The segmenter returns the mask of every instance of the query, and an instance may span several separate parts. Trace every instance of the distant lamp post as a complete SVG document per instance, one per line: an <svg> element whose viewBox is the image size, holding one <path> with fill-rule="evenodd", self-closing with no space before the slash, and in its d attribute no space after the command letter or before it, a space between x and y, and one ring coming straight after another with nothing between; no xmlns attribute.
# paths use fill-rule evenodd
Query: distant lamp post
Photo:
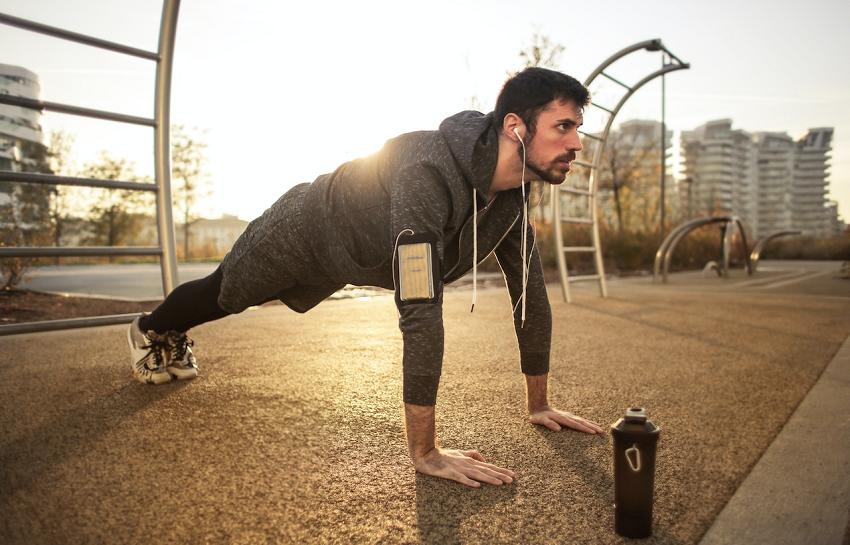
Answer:
<svg viewBox="0 0 850 545"><path fill-rule="evenodd" d="M661 173L660 202L660 235L662 242L665 238L665 214L666 158L666 79L664 74L661 75L661 84L662 88L661 99ZM669 58L666 52L662 52L662 69L666 67L670 62Z"/></svg>
<svg viewBox="0 0 850 545"><path fill-rule="evenodd" d="M652 40L644 49L650 52L662 51L662 72L661 77L662 91L661 95L662 99L661 104L661 135L660 140L661 154L660 211L660 230L661 240L663 241L665 237L665 196L666 174L666 121L665 117L666 87L666 82L664 69L672 62L671 56L667 50L663 47L660 40Z"/></svg>

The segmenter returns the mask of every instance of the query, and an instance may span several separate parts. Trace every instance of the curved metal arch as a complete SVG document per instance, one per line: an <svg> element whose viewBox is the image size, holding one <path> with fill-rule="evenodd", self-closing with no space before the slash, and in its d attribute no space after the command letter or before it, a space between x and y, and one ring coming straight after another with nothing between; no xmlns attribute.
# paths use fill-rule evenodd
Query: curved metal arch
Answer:
<svg viewBox="0 0 850 545"><path fill-rule="evenodd" d="M731 219L727 217L711 217L707 218L699 218L685 223L677 227L665 238L656 254L654 265L654 282L658 282L658 277L662 270L661 266L663 262L663 273L662 282L667 283L667 275L671 260L671 255L680 241L691 232L703 226L713 223L727 222Z"/></svg>
<svg viewBox="0 0 850 545"><path fill-rule="evenodd" d="M670 64L657 71L652 73L641 80L633 86L621 99L614 109L612 109L607 123L601 136L601 140L594 153L593 163L589 178L589 187L594 196L595 201L597 172L610 130L617 115L627 100L639 89L651 80L670 72L689 68L688 64L682 65Z"/></svg>
<svg viewBox="0 0 850 545"><path fill-rule="evenodd" d="M777 232L765 237L758 242L750 254L750 258L753 274L756 270L760 257L760 255L766 245L771 241L776 238L784 236L800 235L802 232L798 230L796 231L783 231Z"/></svg>
<svg viewBox="0 0 850 545"><path fill-rule="evenodd" d="M664 240L656 253L653 281L657 283L660 270L662 274L662 282L666 284L673 252L680 241L691 232L703 226L715 223L723 223L725 227L723 238L722 256L723 264L720 272L724 278L728 278L729 264L731 252L732 231L731 226L737 227L741 237L741 243L748 275L752 275L754 271L751 255L748 251L748 245L742 221L738 216L731 217L718 217L700 218L684 223L673 230Z"/></svg>
<svg viewBox="0 0 850 545"><path fill-rule="evenodd" d="M690 64L683 62L666 48L660 39L653 39L634 44L616 53L601 63L584 82L586 88L607 68L615 62L633 52L643 50L664 52L674 63L664 64L661 69L647 76L631 87L605 74L608 78L624 87L628 90L613 110L608 110L609 116L608 121L601 135L595 135L591 137L599 142L594 152L592 163L588 165L591 170L588 179L588 191L574 192L569 188L551 187L550 194L558 266L564 300L570 303L569 287L568 289L569 277L567 271L562 229L560 194L571 192L585 194L589 199L591 232L595 257L597 273L594 277L599 279L601 295L606 298L607 294L598 225L598 213L596 204L597 194L597 172L601 158L613 121L626 101L639 89L648 82L669 72L690 68Z"/></svg>
<svg viewBox="0 0 850 545"><path fill-rule="evenodd" d="M751 264L750 255L742 220L737 216L733 216L727 225L724 235L723 254L723 274L724 278L728 278L729 272L729 262L731 251L731 241L732 233L729 227L731 225L736 226L741 236L741 243L748 275L752 276L753 270Z"/></svg>
<svg viewBox="0 0 850 545"><path fill-rule="evenodd" d="M621 58L635 51L643 50L652 51L663 51L680 64L687 68L689 67L689 64L683 62L674 55L665 47L660 39L653 39L637 43L627 47L611 56L600 64L598 68L585 80L585 86L589 86L591 82L609 66Z"/></svg>

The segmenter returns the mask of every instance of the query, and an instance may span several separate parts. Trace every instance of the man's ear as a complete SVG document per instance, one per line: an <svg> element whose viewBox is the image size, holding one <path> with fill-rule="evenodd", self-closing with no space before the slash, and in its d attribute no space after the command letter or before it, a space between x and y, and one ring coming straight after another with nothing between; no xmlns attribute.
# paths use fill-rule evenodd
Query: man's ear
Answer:
<svg viewBox="0 0 850 545"><path fill-rule="evenodd" d="M503 123L503 132L507 137L516 142L518 142L525 137L526 128L522 120L517 114L510 113L505 116Z"/></svg>

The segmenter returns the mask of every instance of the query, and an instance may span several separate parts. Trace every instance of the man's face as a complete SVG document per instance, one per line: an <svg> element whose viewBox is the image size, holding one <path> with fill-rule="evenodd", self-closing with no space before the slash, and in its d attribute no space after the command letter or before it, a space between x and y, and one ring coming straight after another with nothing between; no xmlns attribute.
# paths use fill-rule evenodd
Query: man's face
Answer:
<svg viewBox="0 0 850 545"><path fill-rule="evenodd" d="M582 109L572 101L564 102L555 99L538 115L535 134L525 142L526 167L543 181L556 185L564 182L578 151L583 149L578 129L583 123ZM522 158L523 151L520 146L519 153Z"/></svg>

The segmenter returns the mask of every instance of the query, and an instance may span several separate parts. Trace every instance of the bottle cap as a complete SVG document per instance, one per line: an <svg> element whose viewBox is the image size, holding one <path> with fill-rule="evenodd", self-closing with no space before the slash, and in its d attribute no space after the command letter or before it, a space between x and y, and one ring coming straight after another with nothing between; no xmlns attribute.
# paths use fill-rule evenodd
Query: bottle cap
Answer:
<svg viewBox="0 0 850 545"><path fill-rule="evenodd" d="M625 422L644 423L646 422L646 414L645 409L641 408L628 408L626 412L625 419L624 417Z"/></svg>

